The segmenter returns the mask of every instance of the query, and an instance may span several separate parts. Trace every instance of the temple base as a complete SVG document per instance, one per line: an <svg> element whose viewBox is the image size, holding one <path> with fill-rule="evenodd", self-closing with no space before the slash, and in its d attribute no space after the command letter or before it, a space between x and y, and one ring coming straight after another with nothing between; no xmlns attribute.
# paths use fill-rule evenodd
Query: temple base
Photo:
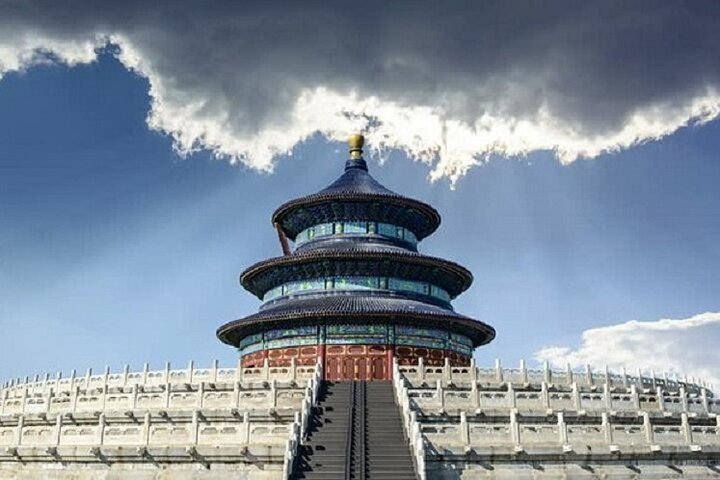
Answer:
<svg viewBox="0 0 720 480"><path fill-rule="evenodd" d="M241 358L241 363L244 368L262 367L266 358L270 367L290 366L293 360L298 365L314 365L320 360L323 365L324 379L329 380L390 380L392 376L392 358L396 357L400 365L416 364L421 356L427 366L444 366L446 357L452 366L469 366L471 357L449 350L433 349L422 347L383 345L365 345L351 344L349 345L309 345L305 346L263 350L245 355Z"/></svg>

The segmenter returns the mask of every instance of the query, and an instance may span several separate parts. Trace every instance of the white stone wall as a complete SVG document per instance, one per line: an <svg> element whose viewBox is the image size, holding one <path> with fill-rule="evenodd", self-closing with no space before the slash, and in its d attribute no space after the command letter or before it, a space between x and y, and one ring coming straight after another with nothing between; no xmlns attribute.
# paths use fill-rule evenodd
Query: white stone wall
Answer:
<svg viewBox="0 0 720 480"><path fill-rule="evenodd" d="M185 369L152 371L146 366L142 372L131 372L129 368L120 373L91 374L36 378L9 382L0 392L0 478L55 478L59 479L110 478L177 478L200 479L227 478L231 471L233 478L286 478L317 392L319 367L296 366L237 369L219 367L215 362L211 368L197 369L192 363Z"/></svg>
<svg viewBox="0 0 720 480"><path fill-rule="evenodd" d="M592 372L588 366L581 374L569 368L561 372L551 371L546 365L545 370L503 369L498 362L494 368L458 367L425 367L422 361L417 365L396 366L396 388L400 405L406 404L404 415L411 443L422 445L422 456L427 478L556 478L564 476L583 478L720 478L720 469L713 465L720 460L720 402L704 383L663 377ZM637 471L630 468L635 463L643 463Z"/></svg>

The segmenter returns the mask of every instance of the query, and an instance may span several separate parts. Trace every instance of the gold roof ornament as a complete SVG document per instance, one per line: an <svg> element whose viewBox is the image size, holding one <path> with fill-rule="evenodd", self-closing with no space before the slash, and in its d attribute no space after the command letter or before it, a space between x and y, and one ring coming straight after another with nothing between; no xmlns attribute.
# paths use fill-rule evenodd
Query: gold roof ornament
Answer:
<svg viewBox="0 0 720 480"><path fill-rule="evenodd" d="M351 159L362 159L362 155L364 143L365 140L363 135L357 133L349 136L348 142L349 150Z"/></svg>

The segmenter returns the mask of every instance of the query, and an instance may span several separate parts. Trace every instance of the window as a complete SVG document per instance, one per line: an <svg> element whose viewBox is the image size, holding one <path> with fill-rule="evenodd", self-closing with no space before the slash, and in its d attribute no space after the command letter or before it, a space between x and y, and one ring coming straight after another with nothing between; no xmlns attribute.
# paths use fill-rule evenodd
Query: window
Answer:
<svg viewBox="0 0 720 480"><path fill-rule="evenodd" d="M267 291L263 298L266 302L282 296L305 292L329 290L366 290L381 289L412 293L431 296L447 302L451 300L450 296L447 291L442 288L423 282L390 277L362 276L344 276L340 277L334 277L311 279L286 283Z"/></svg>
<svg viewBox="0 0 720 480"><path fill-rule="evenodd" d="M314 226L315 230L315 236L319 237L322 236L332 235L334 233L333 230L333 224L331 223L325 223L327 224L322 224Z"/></svg>
<svg viewBox="0 0 720 480"><path fill-rule="evenodd" d="M404 239L409 242L413 244L417 244L418 242L417 238L414 233L407 229L404 229Z"/></svg>
<svg viewBox="0 0 720 480"><path fill-rule="evenodd" d="M367 226L366 222L344 222L344 233L349 234L360 234L367 233Z"/></svg>
<svg viewBox="0 0 720 480"><path fill-rule="evenodd" d="M366 234L364 233L378 234L385 237L403 239L413 244L417 244L417 238L411 231L405 228L395 225L384 223L357 221L350 221L346 222L340 222L319 224L308 228L298 233L295 239L296 244L301 244L319 237L334 235L353 234Z"/></svg>
<svg viewBox="0 0 720 480"><path fill-rule="evenodd" d="M397 229L394 225L383 223L378 223L378 234L389 237L395 238L397 235Z"/></svg>

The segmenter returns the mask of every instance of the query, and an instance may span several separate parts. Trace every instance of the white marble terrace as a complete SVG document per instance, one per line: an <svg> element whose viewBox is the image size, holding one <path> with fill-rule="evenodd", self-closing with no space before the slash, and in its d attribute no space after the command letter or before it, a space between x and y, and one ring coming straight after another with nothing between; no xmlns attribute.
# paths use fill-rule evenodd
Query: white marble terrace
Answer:
<svg viewBox="0 0 720 480"><path fill-rule="evenodd" d="M618 467L629 477L638 473L626 469L622 462L646 462L638 471L672 467L676 462L702 469L709 477L719 472L713 469L720 456L720 402L704 382L694 382L674 378L593 371L588 367L582 373L571 370L553 371L546 366L541 370L528 370L523 363L518 369L503 369L499 363L493 368L457 367L427 367L421 362L417 365L394 365L394 379L398 401L402 408L407 431L422 478L519 478L522 464L535 469L534 475L540 475L537 462L548 464L547 472L571 476L573 464L585 468L580 473L592 470L592 463L599 470ZM664 475L677 474L663 469Z"/></svg>
<svg viewBox="0 0 720 480"><path fill-rule="evenodd" d="M163 464L170 469L188 464L207 469L216 464L236 464L235 471L242 471L245 478L287 478L300 440L307 427L312 406L316 400L322 374L320 366L304 366L245 368L220 368L215 361L210 368L197 368L191 363L186 369L172 370L168 364L164 370L150 370L147 365L141 372L132 372L126 367L122 372L94 375L90 370L84 376L47 376L9 382L0 391L0 473L10 463L26 465L39 463L56 464L78 463L111 466L115 464Z"/></svg>

